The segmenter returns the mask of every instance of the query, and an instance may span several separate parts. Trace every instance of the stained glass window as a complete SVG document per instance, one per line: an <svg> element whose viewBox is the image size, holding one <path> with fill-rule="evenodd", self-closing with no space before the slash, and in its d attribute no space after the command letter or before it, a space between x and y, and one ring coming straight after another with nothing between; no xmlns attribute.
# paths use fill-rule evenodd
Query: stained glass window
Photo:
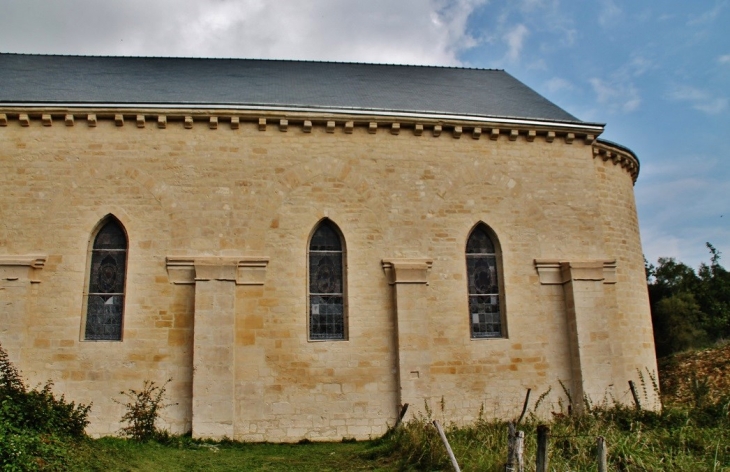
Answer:
<svg viewBox="0 0 730 472"><path fill-rule="evenodd" d="M126 270L127 238L124 230L119 222L113 218L109 218L96 235L92 248L88 290L87 294L85 340L121 340Z"/></svg>
<svg viewBox="0 0 730 472"><path fill-rule="evenodd" d="M330 221L324 220L317 228L310 241L309 253L309 335L311 340L341 340L346 338L344 299L344 254L342 241L338 231Z"/></svg>
<svg viewBox="0 0 730 472"><path fill-rule="evenodd" d="M466 255L468 286L470 324L472 338L489 338L502 337L502 317L500 300L499 277L495 246L484 225L479 225L472 232L467 242Z"/></svg>

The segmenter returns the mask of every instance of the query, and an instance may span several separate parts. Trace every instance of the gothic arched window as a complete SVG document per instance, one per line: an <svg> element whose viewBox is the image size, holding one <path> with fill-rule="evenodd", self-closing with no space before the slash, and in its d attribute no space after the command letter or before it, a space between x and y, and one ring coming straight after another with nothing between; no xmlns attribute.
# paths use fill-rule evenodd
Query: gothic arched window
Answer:
<svg viewBox="0 0 730 472"><path fill-rule="evenodd" d="M125 285L128 242L126 232L120 222L112 216L108 216L102 222L99 229L94 238L90 253L90 263L86 296L85 340L109 340L118 341L122 339L122 331L125 296Z"/></svg>
<svg viewBox="0 0 730 472"><path fill-rule="evenodd" d="M344 241L338 228L331 221L324 219L317 227L312 235L309 243L308 260L309 338L311 340L344 340L347 336L345 301L345 260Z"/></svg>
<svg viewBox="0 0 730 472"><path fill-rule="evenodd" d="M500 292L500 269L495 245L486 225L480 223L472 231L468 239L466 249L466 256L470 322L472 338L492 338L503 337L503 315L501 307L503 302Z"/></svg>

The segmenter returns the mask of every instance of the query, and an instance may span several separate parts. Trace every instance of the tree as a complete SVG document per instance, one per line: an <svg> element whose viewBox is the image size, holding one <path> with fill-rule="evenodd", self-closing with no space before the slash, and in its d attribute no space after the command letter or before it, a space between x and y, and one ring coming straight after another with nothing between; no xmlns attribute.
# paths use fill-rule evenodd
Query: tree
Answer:
<svg viewBox="0 0 730 472"><path fill-rule="evenodd" d="M720 253L711 243L706 243L711 255L709 264L702 263L696 273L691 267L672 258L659 258L656 267L645 260L645 264L654 328L655 343L659 357L694 347L701 347L725 338L730 337L730 273L720 265Z"/></svg>

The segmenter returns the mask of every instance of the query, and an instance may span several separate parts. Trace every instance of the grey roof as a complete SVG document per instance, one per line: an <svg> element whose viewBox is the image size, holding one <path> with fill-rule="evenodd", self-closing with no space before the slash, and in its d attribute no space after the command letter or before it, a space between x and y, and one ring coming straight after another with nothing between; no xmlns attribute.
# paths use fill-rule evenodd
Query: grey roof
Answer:
<svg viewBox="0 0 730 472"><path fill-rule="evenodd" d="M271 60L76 56L0 54L0 104L44 104L214 106L292 107L437 114L526 119L583 123L502 70L468 69L462 68Z"/></svg>

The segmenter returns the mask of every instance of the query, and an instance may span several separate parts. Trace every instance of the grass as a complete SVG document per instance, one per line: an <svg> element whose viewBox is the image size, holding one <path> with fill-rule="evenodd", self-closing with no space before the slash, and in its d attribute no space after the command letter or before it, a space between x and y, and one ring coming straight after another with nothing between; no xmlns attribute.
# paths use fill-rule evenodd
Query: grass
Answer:
<svg viewBox="0 0 730 472"><path fill-rule="evenodd" d="M590 407L589 413L581 415L557 414L551 423L549 458L551 471L596 471L594 452L596 438L603 435L608 447L609 471L730 472L730 391L726 390L728 350L724 347L715 352L705 351L683 355L669 363L672 367L662 371L663 380L677 388L665 388L663 396L664 409L660 412L643 411L621 405ZM46 433L37 434L34 448L25 448L30 454L49 448L60 453L58 461L48 461L56 456L32 455L26 465L12 470L131 471L331 471L447 471L451 469L444 447L431 421L432 412L426 404L426 413L378 439L358 442L290 444L258 444L229 441L215 442L194 440L187 436L156 434L158 441L144 441L115 438L90 439L69 437L58 444L51 441ZM448 418L440 418L445 426L451 446L463 471L502 471L507 453L507 422L480 420L468 427L458 427L448 423ZM534 406L525 422L517 427L525 433L525 470L534 470L538 416ZM2 436L16 431L11 427L0 430L0 457L4 447L21 436ZM650 376L649 382L640 381L641 389L656 389L656 380ZM443 402L439 416L443 416Z"/></svg>
<svg viewBox="0 0 730 472"><path fill-rule="evenodd" d="M162 443L153 441L141 442L109 437L81 442L75 447L76 457L72 470L79 471L127 472L136 471L202 471L206 472L223 471L314 471L318 472L335 471L387 471L394 470L389 458L381 454L382 442L378 441L337 443L281 444L254 444L226 441L219 443L194 441L185 436L172 438Z"/></svg>
<svg viewBox="0 0 730 472"><path fill-rule="evenodd" d="M705 424L700 417L681 410L673 410L662 413L640 412L624 407L614 407L605 409L594 409L591 414L569 417L559 417L550 425L551 433L549 450L550 470L561 471L596 471L595 446L597 436L603 436L608 446L609 471L662 471L713 472L730 471L730 424L726 421L712 421ZM448 428L447 436L463 471L502 471L507 454L507 424L502 422L483 422L468 428ZM408 424L395 433L393 456L401 470L450 470L447 455L427 417ZM536 428L539 422L532 420L517 427L525 432L525 463L529 470L534 470L536 451Z"/></svg>

